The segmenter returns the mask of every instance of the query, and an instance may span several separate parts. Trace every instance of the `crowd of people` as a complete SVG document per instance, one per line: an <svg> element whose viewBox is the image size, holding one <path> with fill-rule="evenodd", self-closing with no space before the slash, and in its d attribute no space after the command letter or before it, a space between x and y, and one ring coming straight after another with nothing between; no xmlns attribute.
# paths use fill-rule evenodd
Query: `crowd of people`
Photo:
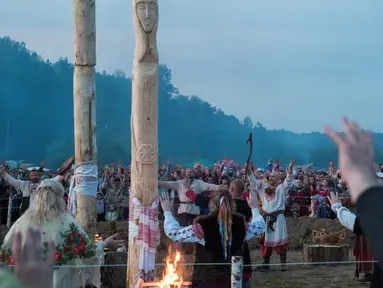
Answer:
<svg viewBox="0 0 383 288"><path fill-rule="evenodd" d="M344 138L327 127L326 132L339 147L339 171L330 163L327 171L315 171L310 167L303 169L295 166L295 160L291 161L285 170L281 168L278 161L270 161L262 170L250 164L251 169L244 169L230 161L224 161L212 167L204 167L198 163L193 167L184 169L180 166L173 168L170 162L159 169L159 192L165 221L164 228L166 235L175 242L197 243L196 264L210 262L210 266L194 270L192 279L194 287L230 287L230 272L218 264L228 262L231 256L243 256L245 261L251 261L246 241L254 237L261 237L262 269L268 270L270 263L270 255L274 251L279 255L282 270L286 269L288 234L285 215L339 218L341 223L358 235L367 237L377 260L382 260L381 240L383 236L377 227L381 226L379 204L381 200L381 182L376 178L382 174L373 170L373 148L371 135L344 119ZM30 171L28 180L19 179L23 171L17 171L17 177L1 165L0 173L5 190L15 196L8 199L20 201L15 206L21 205L14 218L14 222L4 241L0 258L4 264L24 265L14 259L21 257L16 244L24 237L23 257L31 259L32 247L26 248L31 233L40 234L43 241L43 255L47 256L50 252L50 243L54 242L56 246L54 253L56 265L64 263L85 263L89 260L96 261L100 250L107 246L123 246L114 236L94 245L70 213L74 199L71 190L73 183L70 172L65 175L45 174L43 168ZM129 193L130 171L121 165L113 165L100 171L99 190L97 196L97 207L98 221L125 220L129 214ZM63 287L76 281L60 270L54 270L54 287ZM372 287L382 287L380 266L376 263L371 283ZM242 287L250 287L251 271L244 271ZM356 216L346 208L349 197L357 206ZM179 201L177 217L173 217L173 204ZM29 227L37 227L40 233L29 231ZM51 277L48 270L40 271ZM18 275L22 282L24 276Z"/></svg>
<svg viewBox="0 0 383 288"><path fill-rule="evenodd" d="M327 197L332 192L337 192L344 201L348 202L350 195L346 185L341 178L341 173L335 169L331 160L328 169L322 170L315 170L310 166L294 168L294 182L287 195L286 210L286 215L297 217L311 215L311 217L326 218L336 218L336 214L331 211ZM111 163L99 171L99 187L97 193L96 209L98 221L112 221L127 220L129 215L130 168L121 164ZM57 173L44 169L45 165L43 161L38 169L33 170L21 169L7 170L8 175L13 178L4 179L0 177L0 224L6 225L8 216L8 207L12 208L11 221L15 222L28 206L27 200L42 180L58 177ZM244 180L247 190L251 182L245 173L245 166L239 166L232 160L223 160L211 167L207 167L197 162L194 166L183 169L181 165L174 167L170 161L162 166L159 170L159 181L176 181L185 179L191 169L194 178L202 181L207 184L221 185L229 187L231 182L237 179ZM251 163L252 170L257 179L261 179L265 184L268 180L272 171L279 172L283 181L286 177L286 173L279 164L279 160L270 160L263 168L257 168ZM59 179L66 189L64 199L68 202L72 174L68 174L65 178ZM160 188L168 188L175 205L179 206L182 202L183 195L179 196L176 189L171 189L172 185L165 187ZM208 208L200 205L196 215L208 213ZM200 191L205 198L209 198L211 191L208 187ZM27 191L23 194L24 185ZM9 198L12 202L9 207ZM260 209L263 204L260 202Z"/></svg>

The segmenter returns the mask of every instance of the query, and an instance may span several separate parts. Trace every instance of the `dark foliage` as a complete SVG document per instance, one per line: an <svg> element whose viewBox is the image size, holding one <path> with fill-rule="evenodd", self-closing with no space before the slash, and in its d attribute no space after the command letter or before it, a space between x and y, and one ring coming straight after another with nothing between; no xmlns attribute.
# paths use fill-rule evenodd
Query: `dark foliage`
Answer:
<svg viewBox="0 0 383 288"><path fill-rule="evenodd" d="M23 160L39 163L44 158L50 167L56 167L74 151L73 131L73 65L66 59L61 59L55 63L43 59L34 52L27 49L24 43L16 42L7 37L0 39L0 100L0 131L4 139L0 143L0 158L5 159ZM247 159L248 148L245 143L248 137L249 131L253 131L253 161L262 166L269 158L278 158L283 163L287 163L289 159L294 158L301 164L316 161L316 166L326 167L329 159L336 159L337 153L334 145L321 133L297 134L282 130L266 130L259 121L254 124L250 117L246 117L242 122L195 96L188 97L181 95L172 83L171 71L164 65L160 66L159 105L159 137L160 163L171 159L175 162L185 163L198 158L205 158L213 161L225 157L233 158L241 164ZM114 160L130 163L130 127L131 95L131 79L127 79L122 71L117 71L111 75L104 72L97 74L97 120L98 158L101 163L108 163ZM383 134L377 134L377 151L383 151Z"/></svg>

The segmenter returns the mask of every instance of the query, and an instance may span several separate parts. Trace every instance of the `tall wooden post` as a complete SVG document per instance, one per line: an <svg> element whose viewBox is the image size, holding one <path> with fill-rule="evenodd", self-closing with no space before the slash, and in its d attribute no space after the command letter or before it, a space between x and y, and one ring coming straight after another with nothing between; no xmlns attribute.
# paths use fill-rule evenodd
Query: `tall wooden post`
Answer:
<svg viewBox="0 0 383 288"><path fill-rule="evenodd" d="M88 233L92 236L95 232L96 218L95 206L97 189L97 168L96 121L95 78L96 52L96 47L95 0L72 0L74 27L74 81L73 85L74 93L74 123L75 145L75 158L76 166L74 175L76 184L75 188L77 204L77 209L76 218L84 229Z"/></svg>
<svg viewBox="0 0 383 288"><path fill-rule="evenodd" d="M140 241L138 225L144 209L148 209L146 214L156 215L157 211L152 205L158 197L158 80L159 74L157 43L156 37L158 25L158 0L132 0L133 19L136 39L136 43L133 63L132 86L131 136L131 202L129 228L128 271L127 276L127 287L136 288L140 281L152 282L154 274L155 249L148 249L148 245ZM153 267L142 269L142 262L153 263ZM159 233L154 237L159 237ZM148 239L153 237L143 237ZM140 233L148 233L144 231Z"/></svg>

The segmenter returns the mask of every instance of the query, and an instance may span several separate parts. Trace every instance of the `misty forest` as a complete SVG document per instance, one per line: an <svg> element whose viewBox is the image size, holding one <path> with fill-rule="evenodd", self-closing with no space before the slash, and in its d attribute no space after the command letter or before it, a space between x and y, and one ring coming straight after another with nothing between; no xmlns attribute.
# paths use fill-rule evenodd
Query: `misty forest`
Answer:
<svg viewBox="0 0 383 288"><path fill-rule="evenodd" d="M172 83L171 70L165 65L160 65L159 101L159 150L160 164L171 159L175 163L185 163L201 158L213 161L227 157L234 159L241 164L245 162L249 152L246 142L249 132L253 132L253 162L262 167L270 159L277 159L286 164L293 157L298 163L303 164L314 161L316 167L327 167L328 161L337 159L337 149L326 136L320 133L298 134L283 130L268 130L255 119L247 117L242 121L209 104L198 97L182 95ZM0 158L6 160L23 160L36 163L45 160L48 166L53 168L59 166L63 160L74 154L73 93L73 65L63 58L54 63L44 59L35 52L28 50L25 44L7 38L0 38L0 132L3 136L0 145ZM130 160L130 145L131 80L121 71L117 71L112 74L106 72L98 73L96 80L97 104L97 128L98 160L102 164L118 161L129 164ZM383 160L383 133L375 135L377 161Z"/></svg>

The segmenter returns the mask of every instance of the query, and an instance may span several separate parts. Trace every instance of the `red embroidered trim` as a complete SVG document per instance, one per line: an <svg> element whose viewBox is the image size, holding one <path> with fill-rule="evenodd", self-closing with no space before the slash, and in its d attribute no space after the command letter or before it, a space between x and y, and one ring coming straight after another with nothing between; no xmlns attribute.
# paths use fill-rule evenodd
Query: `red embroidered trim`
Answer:
<svg viewBox="0 0 383 288"><path fill-rule="evenodd" d="M201 240L204 239L204 232L200 224L197 223L192 225L192 232L194 233L197 238Z"/></svg>
<svg viewBox="0 0 383 288"><path fill-rule="evenodd" d="M288 243L288 239L282 239L282 240L275 242L268 241L263 244L263 246L268 247L274 247L283 245Z"/></svg>
<svg viewBox="0 0 383 288"><path fill-rule="evenodd" d="M251 279L252 278L252 274L250 273L244 273L243 275L243 279Z"/></svg>

